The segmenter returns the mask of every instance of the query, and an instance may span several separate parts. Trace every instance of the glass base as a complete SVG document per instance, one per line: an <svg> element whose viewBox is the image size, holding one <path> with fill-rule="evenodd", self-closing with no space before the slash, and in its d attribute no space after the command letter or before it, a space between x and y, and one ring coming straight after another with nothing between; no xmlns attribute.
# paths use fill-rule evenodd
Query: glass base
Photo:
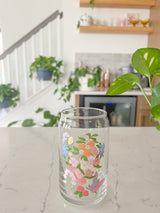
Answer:
<svg viewBox="0 0 160 213"><path fill-rule="evenodd" d="M87 199L88 200L83 200L79 201L74 199L72 199L64 194L61 190L60 192L61 196L68 202L71 204L79 206L90 206L99 204L106 196L107 194L107 189L106 189L102 196L101 196L98 198L89 200Z"/></svg>

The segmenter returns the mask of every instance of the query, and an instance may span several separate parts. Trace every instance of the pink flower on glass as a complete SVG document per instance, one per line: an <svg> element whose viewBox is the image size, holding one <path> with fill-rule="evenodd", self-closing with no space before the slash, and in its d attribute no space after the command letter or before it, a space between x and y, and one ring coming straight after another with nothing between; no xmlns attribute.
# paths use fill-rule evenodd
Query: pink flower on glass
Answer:
<svg viewBox="0 0 160 213"><path fill-rule="evenodd" d="M73 172L69 171L69 174L73 181L76 181L76 178Z"/></svg>
<svg viewBox="0 0 160 213"><path fill-rule="evenodd" d="M69 161L69 162L73 167L77 167L77 166L79 162L79 161L72 157L71 157Z"/></svg>
<svg viewBox="0 0 160 213"><path fill-rule="evenodd" d="M77 169L79 168L75 169L75 174L78 179L81 179L82 177L82 175L79 169Z"/></svg>
<svg viewBox="0 0 160 213"><path fill-rule="evenodd" d="M98 155L99 152L98 151L96 147L94 146L90 148L91 154L94 156Z"/></svg>
<svg viewBox="0 0 160 213"><path fill-rule="evenodd" d="M72 170L75 168L72 166L68 165L68 167L71 171Z"/></svg>
<svg viewBox="0 0 160 213"><path fill-rule="evenodd" d="M88 159L87 166L88 167L89 167L93 165L93 160L91 158L89 161Z"/></svg>
<svg viewBox="0 0 160 213"><path fill-rule="evenodd" d="M84 187L82 186L77 186L77 189L76 190L80 192L83 192L84 191Z"/></svg>
<svg viewBox="0 0 160 213"><path fill-rule="evenodd" d="M93 165L95 166L99 165L100 161L100 158L95 158L93 161Z"/></svg>
<svg viewBox="0 0 160 213"><path fill-rule="evenodd" d="M95 173L89 169L88 168L85 172L85 175L88 177L90 177Z"/></svg>
<svg viewBox="0 0 160 213"><path fill-rule="evenodd" d="M78 184L83 185L86 183L86 179L84 178L80 178L82 179L78 179Z"/></svg>
<svg viewBox="0 0 160 213"><path fill-rule="evenodd" d="M83 197L84 196L88 196L89 194L90 193L86 190L82 192Z"/></svg>

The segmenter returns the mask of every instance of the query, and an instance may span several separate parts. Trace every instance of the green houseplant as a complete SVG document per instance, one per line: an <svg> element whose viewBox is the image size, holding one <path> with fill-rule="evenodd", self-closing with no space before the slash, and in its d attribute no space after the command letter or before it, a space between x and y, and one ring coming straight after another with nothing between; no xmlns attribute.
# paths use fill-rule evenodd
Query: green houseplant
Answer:
<svg viewBox="0 0 160 213"><path fill-rule="evenodd" d="M101 74L102 70L100 66L97 66L91 70L86 66L87 67L81 67L83 66L76 68L75 70L69 77L67 84L62 87L60 91L60 99L64 98L63 99L65 103L66 102L69 101L71 97L71 93L75 91L80 89L81 85L80 80L82 77L87 77L87 81L88 87L95 87L100 81ZM57 88L54 93L55 93L59 90Z"/></svg>
<svg viewBox="0 0 160 213"><path fill-rule="evenodd" d="M62 75L62 71L61 73L60 68L64 62L56 60L56 58L54 57L39 56L37 59L36 57L34 61L30 66L30 73L29 77L32 78L33 76L33 72L37 72L37 76L39 80L51 80L52 76L53 78L53 82L56 84L58 84L59 80Z"/></svg>
<svg viewBox="0 0 160 213"><path fill-rule="evenodd" d="M157 123L157 129L160 130L160 83L158 83L154 88L153 85L156 77L160 77L160 49L154 48L141 48L134 52L132 56L132 62L133 66L137 71L139 73L143 76L147 77L149 81L149 83L151 94L151 103L149 100L145 92L140 84L139 78L135 75L130 73L128 74L123 75L114 81L108 90L106 94L109 95L118 95L127 91L137 86L139 87L143 94L146 99L146 100L149 105L151 110L150 113L150 120L152 123L153 119L158 122Z"/></svg>
<svg viewBox="0 0 160 213"><path fill-rule="evenodd" d="M11 106L15 107L16 106L16 102L19 101L18 94L19 96L19 91L14 88L13 88L11 84L1 84L0 87L0 108L9 108L7 107Z"/></svg>

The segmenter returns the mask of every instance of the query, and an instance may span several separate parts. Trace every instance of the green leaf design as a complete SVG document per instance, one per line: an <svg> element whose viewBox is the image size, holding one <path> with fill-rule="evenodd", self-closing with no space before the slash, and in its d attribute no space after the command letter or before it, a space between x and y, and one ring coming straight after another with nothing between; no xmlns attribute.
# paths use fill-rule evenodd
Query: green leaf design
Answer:
<svg viewBox="0 0 160 213"><path fill-rule="evenodd" d="M99 157L99 153L96 157L97 159Z"/></svg>
<svg viewBox="0 0 160 213"><path fill-rule="evenodd" d="M79 153L79 149L77 147L73 146L73 148L78 155ZM73 153L73 152L72 151L72 153Z"/></svg>
<svg viewBox="0 0 160 213"><path fill-rule="evenodd" d="M80 140L85 141L86 139L82 137L78 137Z"/></svg>
<svg viewBox="0 0 160 213"><path fill-rule="evenodd" d="M132 63L134 67L137 71L138 72L142 75L148 77L153 74L160 73L160 50L156 48L143 48L139 49L133 54L132 59Z"/></svg>
<svg viewBox="0 0 160 213"><path fill-rule="evenodd" d="M96 143L97 143L99 142L92 137L91 139Z"/></svg>
<svg viewBox="0 0 160 213"><path fill-rule="evenodd" d="M84 176L84 178L91 179L92 179L96 176L87 177L89 176Z"/></svg>
<svg viewBox="0 0 160 213"><path fill-rule="evenodd" d="M118 95L127 91L135 87L135 86L140 84L139 77L134 74L128 73L130 74L125 74L116 79L109 88L106 94L107 95Z"/></svg>
<svg viewBox="0 0 160 213"><path fill-rule="evenodd" d="M79 198L83 197L82 192L79 192Z"/></svg>
<svg viewBox="0 0 160 213"><path fill-rule="evenodd" d="M83 155L81 158L81 161L83 158L84 161L88 161L88 158L87 157Z"/></svg>
<svg viewBox="0 0 160 213"><path fill-rule="evenodd" d="M77 167L81 172L83 175L85 174L80 165L80 162L77 166Z"/></svg>
<svg viewBox="0 0 160 213"><path fill-rule="evenodd" d="M91 134L89 133L85 134L91 139Z"/></svg>
<svg viewBox="0 0 160 213"><path fill-rule="evenodd" d="M79 191L75 191L74 194L77 195L79 194Z"/></svg>
<svg viewBox="0 0 160 213"><path fill-rule="evenodd" d="M93 134L92 137L97 137L99 135L97 134Z"/></svg>
<svg viewBox="0 0 160 213"><path fill-rule="evenodd" d="M72 154L76 155L80 154L79 153L72 151Z"/></svg>
<svg viewBox="0 0 160 213"><path fill-rule="evenodd" d="M76 141L76 143L86 143L83 141Z"/></svg>
<svg viewBox="0 0 160 213"><path fill-rule="evenodd" d="M92 165L97 168L101 168L103 166L98 165L94 166L96 165Z"/></svg>

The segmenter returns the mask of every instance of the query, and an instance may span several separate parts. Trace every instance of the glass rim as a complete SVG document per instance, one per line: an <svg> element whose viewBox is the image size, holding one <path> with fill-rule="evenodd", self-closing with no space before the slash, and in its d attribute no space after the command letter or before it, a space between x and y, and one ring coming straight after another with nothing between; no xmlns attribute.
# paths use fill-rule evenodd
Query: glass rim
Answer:
<svg viewBox="0 0 160 213"><path fill-rule="evenodd" d="M103 110L98 108L88 107L75 107L71 108L68 108L64 109L61 111L61 115L62 115L66 116L66 118L71 119L84 119L82 120L88 119L88 120L90 119L94 119L105 118L106 120L107 116L107 112ZM81 116L75 115L77 116L71 116L67 117L67 113L66 115L64 112L66 111L70 111L72 110L92 110L101 112L103 114L97 115L85 116Z"/></svg>

